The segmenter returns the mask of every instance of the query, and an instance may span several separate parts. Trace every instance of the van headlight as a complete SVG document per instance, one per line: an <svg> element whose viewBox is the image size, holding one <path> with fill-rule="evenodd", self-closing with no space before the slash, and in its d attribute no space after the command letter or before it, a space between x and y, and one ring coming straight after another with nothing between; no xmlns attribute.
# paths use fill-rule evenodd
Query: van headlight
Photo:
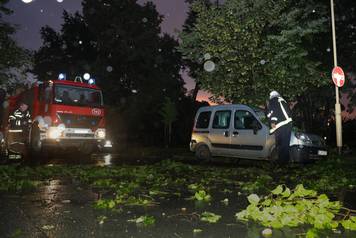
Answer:
<svg viewBox="0 0 356 238"><path fill-rule="evenodd" d="M95 134L95 137L99 139L105 139L106 135L106 133L105 129L98 129Z"/></svg>
<svg viewBox="0 0 356 238"><path fill-rule="evenodd" d="M307 134L299 132L296 132L295 135L296 138L302 142L302 144L306 145L310 145L312 144L312 140L309 138Z"/></svg>

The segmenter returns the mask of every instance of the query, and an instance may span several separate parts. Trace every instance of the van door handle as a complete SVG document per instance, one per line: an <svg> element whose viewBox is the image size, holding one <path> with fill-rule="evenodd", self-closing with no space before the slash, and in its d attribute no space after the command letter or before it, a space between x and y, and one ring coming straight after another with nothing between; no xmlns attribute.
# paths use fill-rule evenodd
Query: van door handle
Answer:
<svg viewBox="0 0 356 238"><path fill-rule="evenodd" d="M225 137L229 137L229 131L226 131L223 133Z"/></svg>
<svg viewBox="0 0 356 238"><path fill-rule="evenodd" d="M234 131L233 134L233 136L236 136L240 133L238 131Z"/></svg>

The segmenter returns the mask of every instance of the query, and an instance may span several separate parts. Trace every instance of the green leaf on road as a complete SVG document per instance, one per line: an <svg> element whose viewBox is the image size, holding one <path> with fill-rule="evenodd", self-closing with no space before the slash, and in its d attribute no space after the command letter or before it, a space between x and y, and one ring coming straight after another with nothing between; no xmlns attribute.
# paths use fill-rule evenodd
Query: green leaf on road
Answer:
<svg viewBox="0 0 356 238"><path fill-rule="evenodd" d="M250 204L254 204L255 205L259 203L260 199L258 195L256 194L252 194L247 197L247 198Z"/></svg>
<svg viewBox="0 0 356 238"><path fill-rule="evenodd" d="M211 223L215 223L219 221L221 218L221 216L219 215L217 215L211 212L203 212L201 215L200 220L203 221Z"/></svg>

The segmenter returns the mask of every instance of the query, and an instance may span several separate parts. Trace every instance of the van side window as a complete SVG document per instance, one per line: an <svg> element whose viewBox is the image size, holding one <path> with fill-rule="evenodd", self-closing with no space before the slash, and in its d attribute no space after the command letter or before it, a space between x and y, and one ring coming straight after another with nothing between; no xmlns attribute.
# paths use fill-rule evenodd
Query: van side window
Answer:
<svg viewBox="0 0 356 238"><path fill-rule="evenodd" d="M213 126L211 126L215 129L225 129L229 128L230 124L231 112L230 110L227 110L223 111L216 111L214 117L213 122Z"/></svg>
<svg viewBox="0 0 356 238"><path fill-rule="evenodd" d="M211 111L207 111L205 112L201 112L198 117L196 124L196 128L203 129L207 129L209 126L210 119L211 115Z"/></svg>
<svg viewBox="0 0 356 238"><path fill-rule="evenodd" d="M258 125L260 128L260 124L254 116L254 115L249 112L249 111L240 110L235 112L234 121L234 128L237 129L254 129L254 125Z"/></svg>

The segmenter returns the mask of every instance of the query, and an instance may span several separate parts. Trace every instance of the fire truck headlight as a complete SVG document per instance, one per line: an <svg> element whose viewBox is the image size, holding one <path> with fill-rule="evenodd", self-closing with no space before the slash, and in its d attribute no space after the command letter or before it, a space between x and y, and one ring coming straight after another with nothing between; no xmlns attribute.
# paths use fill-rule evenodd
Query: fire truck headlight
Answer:
<svg viewBox="0 0 356 238"><path fill-rule="evenodd" d="M96 137L100 139L104 139L106 137L106 133L105 129L98 129L96 132Z"/></svg>
<svg viewBox="0 0 356 238"><path fill-rule="evenodd" d="M57 128L61 131L64 131L66 127L65 128L65 124L61 123L62 124L59 124Z"/></svg>
<svg viewBox="0 0 356 238"><path fill-rule="evenodd" d="M59 139L57 138L61 137L62 133L63 130L60 129L55 127L51 127L48 132L48 137L51 139Z"/></svg>
<svg viewBox="0 0 356 238"><path fill-rule="evenodd" d="M109 148L113 147L112 142L110 140L106 140L104 146L104 147Z"/></svg>

